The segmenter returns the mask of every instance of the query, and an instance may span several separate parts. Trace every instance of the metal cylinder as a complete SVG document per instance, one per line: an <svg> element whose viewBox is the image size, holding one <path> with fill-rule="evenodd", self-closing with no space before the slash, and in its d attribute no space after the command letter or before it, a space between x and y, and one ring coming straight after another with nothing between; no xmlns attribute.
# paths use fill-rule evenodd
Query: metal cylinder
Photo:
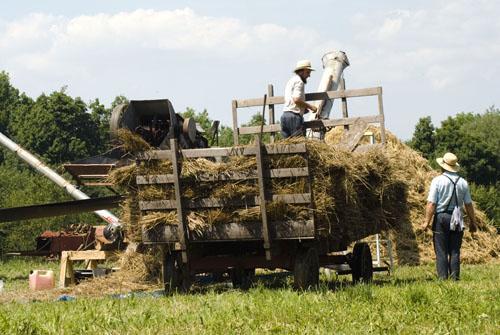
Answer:
<svg viewBox="0 0 500 335"><path fill-rule="evenodd" d="M323 73L317 91L318 92L334 91L338 89L343 72L346 67L350 64L346 55L343 51L331 51L322 56ZM329 117L333 103L333 99L331 100L326 100L318 101L313 104L319 109L317 113L309 113L309 120L316 119L316 118L325 119L329 118ZM319 118L315 115L319 112Z"/></svg>
<svg viewBox="0 0 500 335"><path fill-rule="evenodd" d="M44 175L56 184L61 187L76 200L83 200L91 198L78 189L30 153L11 140L6 136L0 132L0 143L16 154L31 166L38 172ZM98 210L93 212L103 219L113 227L109 228L114 231L122 226L118 218L110 212L106 210Z"/></svg>

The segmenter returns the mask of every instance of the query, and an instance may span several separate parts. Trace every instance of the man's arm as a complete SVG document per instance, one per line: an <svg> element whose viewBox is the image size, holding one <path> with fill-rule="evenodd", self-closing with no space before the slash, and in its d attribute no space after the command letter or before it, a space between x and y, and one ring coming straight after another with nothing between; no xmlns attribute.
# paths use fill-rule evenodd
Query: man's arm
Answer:
<svg viewBox="0 0 500 335"><path fill-rule="evenodd" d="M476 224L474 208L472 203L467 204L466 202L465 207L466 211L468 216L470 220L470 226L469 228L470 232L476 232L477 230L477 224Z"/></svg>
<svg viewBox="0 0 500 335"><path fill-rule="evenodd" d="M299 97L292 97L293 101L298 107L313 111L313 112L317 112L317 107L304 101ZM308 111L304 112L307 113L307 112Z"/></svg>
<svg viewBox="0 0 500 335"><path fill-rule="evenodd" d="M424 224L423 229L426 230L428 229L432 222L433 218L436 208L436 204L432 202L429 201L426 206L425 216L425 220Z"/></svg>

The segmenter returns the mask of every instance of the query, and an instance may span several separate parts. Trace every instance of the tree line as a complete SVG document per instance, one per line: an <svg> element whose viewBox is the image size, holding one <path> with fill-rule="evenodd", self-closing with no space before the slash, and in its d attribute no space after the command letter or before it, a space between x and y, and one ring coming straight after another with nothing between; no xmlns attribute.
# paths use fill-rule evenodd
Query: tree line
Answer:
<svg viewBox="0 0 500 335"><path fill-rule="evenodd" d="M62 175L61 164L103 153L112 147L109 131L109 121L113 107L128 101L125 96L117 96L109 106L104 106L97 98L88 102L69 96L64 87L58 91L32 98L13 87L7 72L0 72L0 131L38 157ZM440 127L434 127L429 117L420 119L409 145L420 152L437 168L434 159L448 151L456 153L460 159L464 175L471 183L473 197L494 221L498 222L499 215L498 178L498 168L500 148L500 111L492 107L482 114L460 113L443 121ZM0 208L7 208L72 200L63 190L32 170L29 166L0 145ZM0 251L29 249L34 247L34 238L44 230L56 230L74 223L100 223L92 213L91 213L0 224ZM181 115L193 118L209 134L213 122L207 111L198 112L188 107ZM233 146L233 128L221 125L218 138L209 136L210 145ZM83 191L93 198L106 194L106 190L82 187ZM245 126L257 126L264 122L261 114L257 112ZM240 136L240 141L243 145L251 140L251 136ZM70 175L64 175L68 180Z"/></svg>

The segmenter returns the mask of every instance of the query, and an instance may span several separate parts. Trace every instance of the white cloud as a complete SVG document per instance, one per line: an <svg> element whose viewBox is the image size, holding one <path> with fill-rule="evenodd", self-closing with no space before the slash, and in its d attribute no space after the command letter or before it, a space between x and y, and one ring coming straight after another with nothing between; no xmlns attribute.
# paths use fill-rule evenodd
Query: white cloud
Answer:
<svg viewBox="0 0 500 335"><path fill-rule="evenodd" d="M239 19L210 17L199 15L189 8L171 11L139 10L114 14L99 14L91 16L78 16L71 19L42 14L32 14L25 18L7 23L0 33L0 54L7 59L9 55L20 65L25 64L27 68L45 71L56 68L60 68L61 62L66 63L77 62L85 54L92 54L97 49L106 50L107 55L133 53L141 49L146 52L150 50L177 51L189 53L203 53L204 57L232 58L250 55L254 58L262 57L270 53L293 51L294 46L287 42L293 40L306 41L306 47L313 45L316 34L304 28L290 29L274 24L249 25Z"/></svg>
<svg viewBox="0 0 500 335"><path fill-rule="evenodd" d="M500 74L500 66L498 60L500 55L500 22L497 17L500 12L500 3L496 1L481 1L463 0L461 1L443 1L436 3L435 7L424 10L392 10L387 12L359 13L353 18L352 22L356 30L354 47L355 53L364 58L360 63L373 64L369 59L377 56L377 67L372 67L368 73L375 77L383 76L390 80L399 81L405 79L416 78L423 73L434 89L440 91L460 85L479 70L479 64L488 64L488 73Z"/></svg>

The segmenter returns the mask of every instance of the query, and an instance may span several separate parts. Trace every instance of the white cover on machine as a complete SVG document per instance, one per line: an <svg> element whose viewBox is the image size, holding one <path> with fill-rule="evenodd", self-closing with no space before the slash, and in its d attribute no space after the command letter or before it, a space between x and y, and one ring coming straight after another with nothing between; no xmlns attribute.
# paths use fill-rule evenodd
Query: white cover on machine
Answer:
<svg viewBox="0 0 500 335"><path fill-rule="evenodd" d="M322 76L317 92L334 91L338 89L341 81L343 70L350 64L346 55L343 51L331 51L322 56L323 72ZM318 118L316 115L319 113L319 118L322 119L327 119L329 117L333 103L333 100L322 101L324 100L313 103L318 109L318 113L308 113L308 120L312 120Z"/></svg>

